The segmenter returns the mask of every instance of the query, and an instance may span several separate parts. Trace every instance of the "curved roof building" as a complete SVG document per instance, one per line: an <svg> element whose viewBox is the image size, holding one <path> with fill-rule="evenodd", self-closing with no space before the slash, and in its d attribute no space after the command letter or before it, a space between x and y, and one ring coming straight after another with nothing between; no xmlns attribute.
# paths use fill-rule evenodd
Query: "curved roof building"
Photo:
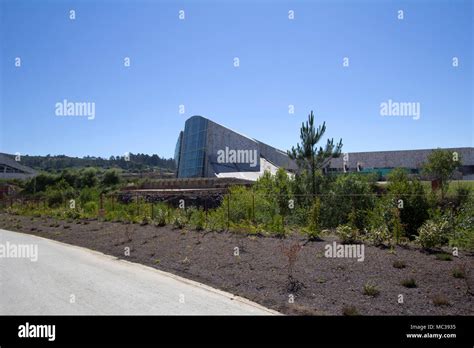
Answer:
<svg viewBox="0 0 474 348"><path fill-rule="evenodd" d="M234 131L201 116L192 116L186 121L184 130L179 135L175 151L175 159L177 167L177 178L207 177L228 177L255 180L267 170L273 173L280 167L292 172L296 169L296 165L285 152Z"/></svg>

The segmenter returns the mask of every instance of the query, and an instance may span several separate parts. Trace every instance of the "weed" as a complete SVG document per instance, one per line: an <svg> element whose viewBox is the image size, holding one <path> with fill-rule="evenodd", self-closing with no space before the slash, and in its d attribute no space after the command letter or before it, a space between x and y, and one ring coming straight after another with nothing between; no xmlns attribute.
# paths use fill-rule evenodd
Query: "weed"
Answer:
<svg viewBox="0 0 474 348"><path fill-rule="evenodd" d="M398 269L402 269L406 267L406 265L404 261L400 260L395 260L393 263L393 267Z"/></svg>
<svg viewBox="0 0 474 348"><path fill-rule="evenodd" d="M401 285L408 288L416 288L417 286L415 279L411 278L406 279L402 280Z"/></svg>
<svg viewBox="0 0 474 348"><path fill-rule="evenodd" d="M363 294L369 296L374 297L378 296L380 292L376 285L370 283L366 283L364 286Z"/></svg>
<svg viewBox="0 0 474 348"><path fill-rule="evenodd" d="M360 315L356 307L354 306L344 306L342 310L343 314L343 315L348 316L355 316Z"/></svg>

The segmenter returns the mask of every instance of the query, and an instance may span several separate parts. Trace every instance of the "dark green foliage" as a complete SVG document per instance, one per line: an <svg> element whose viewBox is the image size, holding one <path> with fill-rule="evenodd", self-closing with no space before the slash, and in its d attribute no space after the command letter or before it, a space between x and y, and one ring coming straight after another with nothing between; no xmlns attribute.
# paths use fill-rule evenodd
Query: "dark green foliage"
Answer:
<svg viewBox="0 0 474 348"><path fill-rule="evenodd" d="M416 288L417 286L416 282L414 278L410 278L402 280L401 285L408 288Z"/></svg>
<svg viewBox="0 0 474 348"><path fill-rule="evenodd" d="M318 238L319 237L321 233L320 212L321 203L319 197L315 198L312 206L309 212L309 222L306 231L310 240L314 240Z"/></svg>
<svg viewBox="0 0 474 348"><path fill-rule="evenodd" d="M400 219L404 230L409 236L416 235L418 229L429 217L428 211L430 207L426 195L424 188L420 181L416 179L410 179L406 171L401 168L397 168L388 175L389 182L387 186L388 193L394 201L395 205L398 209L400 213Z"/></svg>
<svg viewBox="0 0 474 348"><path fill-rule="evenodd" d="M114 167L129 170L139 170L141 171L159 167L171 170L175 170L175 162L172 158L168 159L162 158L155 154L151 155L143 154L130 154L130 160L127 162L123 156L112 156L108 159L97 157L86 156L82 158L65 156L66 155L50 156L30 156L28 155L22 156L22 164L39 170L50 171L48 172L60 171L64 169L95 167L105 169ZM13 159L14 155L8 155Z"/></svg>
<svg viewBox="0 0 474 348"><path fill-rule="evenodd" d="M309 171L311 180L310 186L311 190L310 193L314 195L318 193L316 186L316 174L317 170L323 168L332 158L336 158L340 156L342 147L342 138L335 146L333 139L328 139L325 148L321 147L318 149L317 145L322 138L326 130L325 122L316 129L314 122L314 118L313 111L311 111L306 122L301 125L300 134L301 144L299 143L288 152L288 156L296 161L301 171L304 170Z"/></svg>
<svg viewBox="0 0 474 348"><path fill-rule="evenodd" d="M363 229L366 222L368 212L373 209L375 203L374 186L370 176L355 174L338 175L336 180L325 188L324 192L321 197L321 225L325 228L333 228L343 224L348 224L350 216L356 228Z"/></svg>
<svg viewBox="0 0 474 348"><path fill-rule="evenodd" d="M112 170L107 170L104 174L101 184L104 186L114 186L120 183L120 178L117 170L111 169Z"/></svg>
<svg viewBox="0 0 474 348"><path fill-rule="evenodd" d="M376 285L369 282L364 285L363 294L369 296L374 297L378 296L380 292Z"/></svg>
<svg viewBox="0 0 474 348"><path fill-rule="evenodd" d="M406 266L405 262L400 260L397 260L393 262L393 267L395 268L402 269L406 267Z"/></svg>
<svg viewBox="0 0 474 348"><path fill-rule="evenodd" d="M447 150L437 149L432 151L423 167L423 174L427 176L432 180L438 180L441 185L441 194L443 198L448 189L449 185L449 181L451 180L455 170L461 165L461 159L458 154L452 153L454 152Z"/></svg>

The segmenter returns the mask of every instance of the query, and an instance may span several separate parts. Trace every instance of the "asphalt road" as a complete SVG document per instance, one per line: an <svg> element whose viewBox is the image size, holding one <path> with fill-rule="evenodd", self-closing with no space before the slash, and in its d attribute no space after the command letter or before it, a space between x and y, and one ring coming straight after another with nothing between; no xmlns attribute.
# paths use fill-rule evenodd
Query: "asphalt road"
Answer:
<svg viewBox="0 0 474 348"><path fill-rule="evenodd" d="M250 301L196 282L148 267L118 259L98 252L30 235L0 229L0 315L162 315L267 315L276 313ZM24 258L13 257L13 253L21 245L31 245L28 249L24 248ZM37 262L33 254L37 247Z"/></svg>

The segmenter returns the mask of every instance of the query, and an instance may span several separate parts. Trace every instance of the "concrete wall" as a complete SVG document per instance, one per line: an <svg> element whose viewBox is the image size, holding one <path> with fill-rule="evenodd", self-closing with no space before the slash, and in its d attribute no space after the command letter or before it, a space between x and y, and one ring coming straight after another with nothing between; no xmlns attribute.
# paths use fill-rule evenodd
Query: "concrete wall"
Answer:
<svg viewBox="0 0 474 348"><path fill-rule="evenodd" d="M207 134L207 150L205 175L210 177L214 175L214 166L211 164L217 162L217 151L223 150L227 147L233 150L255 150L257 153L257 158L263 157L264 158L278 167L282 167L286 169L296 169L296 164L289 158L287 154L275 148L229 129L209 120ZM260 160L258 160L256 168L245 165L238 165L239 171L260 171ZM237 171L231 169L229 165L229 171Z"/></svg>

